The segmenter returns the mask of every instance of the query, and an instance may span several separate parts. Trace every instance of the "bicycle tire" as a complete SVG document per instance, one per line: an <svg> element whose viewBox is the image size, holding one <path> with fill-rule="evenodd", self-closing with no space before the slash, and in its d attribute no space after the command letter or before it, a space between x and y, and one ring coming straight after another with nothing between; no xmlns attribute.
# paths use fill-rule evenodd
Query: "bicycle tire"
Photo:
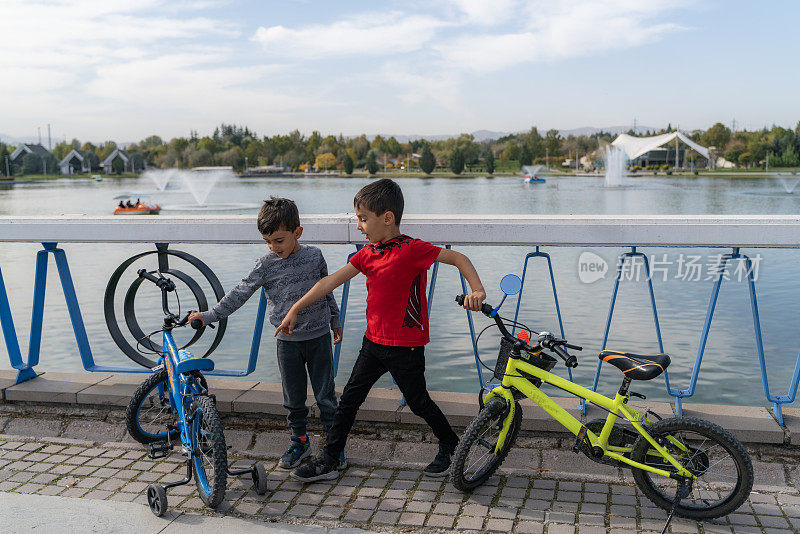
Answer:
<svg viewBox="0 0 800 534"><path fill-rule="evenodd" d="M137 388L128 404L125 417L127 430L131 437L138 442L145 445L156 442L169 440L173 441L179 439L179 434L177 430L168 433L166 426L170 422L174 423L176 416L170 405L167 381L167 374L166 369L161 369L149 377ZM147 400L153 392L159 385L163 385L165 396L156 401L151 401L150 406L145 406ZM152 416L147 415L153 407L159 409ZM155 427L164 429L160 431L154 431Z"/></svg>
<svg viewBox="0 0 800 534"><path fill-rule="evenodd" d="M214 509L221 504L225 495L227 479L227 448L220 418L214 402L209 396L199 396L191 404L192 422L192 438L196 445L193 455L193 466L198 493L205 504ZM213 473L209 477L208 468L213 469Z"/></svg>
<svg viewBox="0 0 800 534"><path fill-rule="evenodd" d="M465 492L471 491L482 484L491 477L504 460L513 445L521 427L522 411L519 403L515 402L515 414L510 429L503 446L496 456L492 451L497 442L496 435L487 442L483 438L487 431L494 429L501 427L507 415L508 407L504 398L494 397L488 401L478 415L468 426L458 445L454 454L454 461L451 472L451 481L456 488ZM476 443L485 447L488 451L483 455L490 455L488 462L484 465L472 476L465 474L465 467L471 449ZM480 444L479 439L485 442Z"/></svg>
<svg viewBox="0 0 800 534"><path fill-rule="evenodd" d="M738 509L747 499L752 488L754 478L752 462L743 445L725 429L711 422L691 417L676 417L659 421L645 429L654 438L661 441L675 457L680 450L664 438L671 436L695 452L681 463L699 477L693 483L691 493L674 507L676 515L692 519L710 519L724 516ZM633 467L632 476L645 496L658 506L667 511L672 509L677 481ZM644 436L639 436L631 452L631 459L667 470L675 469L659 455L660 460L648 460L647 452L653 450ZM686 443L695 443L698 437L704 438L699 447ZM714 503L708 501L716 495L720 496ZM723 481L713 483L715 475ZM709 454L715 447L719 447L710 458ZM725 489L727 485L734 486L729 490ZM731 474L734 467L737 475ZM719 472L727 469L724 475Z"/></svg>

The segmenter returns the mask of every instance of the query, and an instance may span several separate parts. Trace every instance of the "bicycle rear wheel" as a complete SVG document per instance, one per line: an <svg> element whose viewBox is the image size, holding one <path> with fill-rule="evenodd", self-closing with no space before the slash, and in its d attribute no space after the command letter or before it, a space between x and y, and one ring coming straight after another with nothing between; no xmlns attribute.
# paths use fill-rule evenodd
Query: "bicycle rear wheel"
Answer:
<svg viewBox="0 0 800 534"><path fill-rule="evenodd" d="M508 413L508 406L504 398L494 397L488 401L475 419L470 423L460 441L454 454L455 458L451 472L451 480L454 486L462 491L470 491L487 481L505 459L517 436L521 425L522 414L520 404L515 401L514 416L503 446L497 455L494 451Z"/></svg>
<svg viewBox="0 0 800 534"><path fill-rule="evenodd" d="M220 505L225 495L227 479L227 448L220 418L214 402L209 396L200 396L195 399L191 405L192 421L192 438L195 449L193 453L193 465L197 488L201 498L207 506L214 508Z"/></svg>
<svg viewBox="0 0 800 534"><path fill-rule="evenodd" d="M166 369L161 369L146 379L137 389L130 400L126 410L126 428L133 439L145 445L160 441L166 441L168 437L167 425L175 425L176 415L170 404ZM179 436L178 432L174 430L168 434L171 441L177 440Z"/></svg>
<svg viewBox="0 0 800 534"><path fill-rule="evenodd" d="M742 444L726 430L715 424L698 418L686 417L677 417L659 421L646 428L647 432L673 455L683 466L697 477L688 496L680 500L675 507L675 513L680 516L693 519L709 519L724 516L738 509L750 495L754 477L752 463L748 454ZM632 476L644 494L658 506L666 510L671 510L677 487L676 480L638 469L632 468ZM634 444L630 459L674 473L675 468L658 453L644 437L640 436Z"/></svg>

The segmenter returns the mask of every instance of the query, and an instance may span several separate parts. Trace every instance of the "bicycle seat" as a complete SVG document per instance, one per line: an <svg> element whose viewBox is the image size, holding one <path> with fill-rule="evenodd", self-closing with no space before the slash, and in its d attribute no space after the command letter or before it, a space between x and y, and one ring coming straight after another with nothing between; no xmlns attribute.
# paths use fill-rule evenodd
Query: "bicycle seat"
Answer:
<svg viewBox="0 0 800 534"><path fill-rule="evenodd" d="M670 358L667 354L645 355L640 355L610 350L603 350L599 355L599 359L612 365L621 370L625 376L633 380L649 380L658 376L667 368L670 363Z"/></svg>
<svg viewBox="0 0 800 534"><path fill-rule="evenodd" d="M187 351L182 350L178 352L180 360L175 369L176 374L181 374L193 371L210 371L214 369L214 363L212 360L205 358L197 358Z"/></svg>

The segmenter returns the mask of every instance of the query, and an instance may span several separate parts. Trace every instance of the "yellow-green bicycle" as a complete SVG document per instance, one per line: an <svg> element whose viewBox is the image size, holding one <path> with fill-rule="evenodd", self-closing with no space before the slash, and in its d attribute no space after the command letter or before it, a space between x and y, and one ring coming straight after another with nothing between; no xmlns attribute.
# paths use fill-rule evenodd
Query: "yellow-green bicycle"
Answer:
<svg viewBox="0 0 800 534"><path fill-rule="evenodd" d="M500 384L481 397L481 411L467 428L455 452L451 475L454 486L463 491L470 491L485 482L501 464L512 447L521 425L522 413L518 400L528 397L576 436L573 452L585 454L592 461L631 469L635 482L646 496L658 506L669 512L668 524L673 514L694 519L708 519L730 514L749 497L754 477L751 459L742 444L726 430L716 424L694 417L661 418L653 412L639 412L627 404L631 396L644 397L628 390L633 380L650 380L661 374L671 362L667 354L646 356L613 351L601 351L600 358L621 370L624 378L615 398L609 398L551 373L557 360L542 351L546 349L561 357L568 367L577 367L577 359L566 349L581 350L548 332L534 332L523 325L500 317L496 309L484 303L482 312L494 320L502 335L500 352L494 373ZM557 387L608 412L605 418L582 423L540 390L542 383ZM505 275L500 285L506 296L520 292L521 280L515 275ZM510 334L506 325L521 329L516 337ZM455 299L463 305L463 294Z"/></svg>

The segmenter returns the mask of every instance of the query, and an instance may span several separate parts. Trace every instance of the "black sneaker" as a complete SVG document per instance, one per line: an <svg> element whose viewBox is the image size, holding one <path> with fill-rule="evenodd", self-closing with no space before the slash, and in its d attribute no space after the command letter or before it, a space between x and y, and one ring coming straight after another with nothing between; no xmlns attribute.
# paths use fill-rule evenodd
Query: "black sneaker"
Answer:
<svg viewBox="0 0 800 534"><path fill-rule="evenodd" d="M305 483L322 480L333 480L339 477L339 473L337 468L338 460L331 461L325 451L321 451L318 455L309 462L302 466L295 468L291 473L292 478L301 482Z"/></svg>
<svg viewBox="0 0 800 534"><path fill-rule="evenodd" d="M440 445L438 453L432 462L425 467L423 471L426 476L433 477L443 477L448 474L451 462L452 451L449 450Z"/></svg>

